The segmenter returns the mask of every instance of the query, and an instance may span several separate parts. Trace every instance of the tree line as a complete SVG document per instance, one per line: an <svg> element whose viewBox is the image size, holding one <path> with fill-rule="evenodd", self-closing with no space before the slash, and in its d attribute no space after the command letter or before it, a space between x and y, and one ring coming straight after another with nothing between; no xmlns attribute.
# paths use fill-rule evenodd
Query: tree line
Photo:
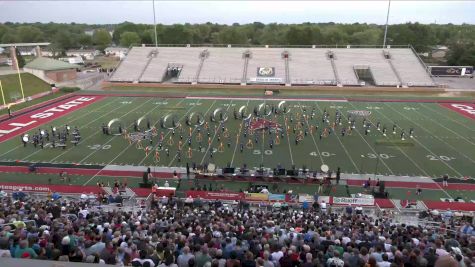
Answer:
<svg viewBox="0 0 475 267"><path fill-rule="evenodd" d="M348 44L359 45L383 45L384 25L354 23L354 24L320 23L285 24L253 22L249 24L239 24L227 25L211 23L195 24L189 24L157 25L157 39L159 44L229 44L252 45L344 45ZM8 23L0 24L0 43L27 42L52 42L51 49L61 52L73 48L86 48L94 47L101 50L110 45L115 45L127 47L144 43L152 45L155 41L154 26L147 24L137 24L129 22L113 25L62 24L56 23ZM460 25L446 24L422 24L417 23L411 23L388 25L387 45L405 45L410 44L419 52L430 52L434 45L445 45L451 48L448 58L448 63L460 65L475 65L475 25L465 24ZM86 31L93 31L92 35L86 34Z"/></svg>

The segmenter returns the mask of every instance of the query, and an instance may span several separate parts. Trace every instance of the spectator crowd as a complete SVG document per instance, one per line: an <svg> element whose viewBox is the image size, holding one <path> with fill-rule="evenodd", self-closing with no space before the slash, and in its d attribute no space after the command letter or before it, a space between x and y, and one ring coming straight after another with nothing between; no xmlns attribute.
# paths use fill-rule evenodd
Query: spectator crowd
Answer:
<svg viewBox="0 0 475 267"><path fill-rule="evenodd" d="M464 267L475 266L475 233L470 221L449 218L442 222L445 227L433 228L397 224L389 217L381 216L377 217L355 212L350 208L337 215L330 209L313 206L304 212L300 209L255 209L246 205L227 206L219 202L209 204L186 202L171 198L152 202L151 207L137 211L105 211L97 208L89 201L68 201L61 199L55 201L35 200L16 201L5 197L0 204L0 257L5 257L104 264L120 266L199 267L421 267ZM431 220L445 220L440 216L429 215Z"/></svg>

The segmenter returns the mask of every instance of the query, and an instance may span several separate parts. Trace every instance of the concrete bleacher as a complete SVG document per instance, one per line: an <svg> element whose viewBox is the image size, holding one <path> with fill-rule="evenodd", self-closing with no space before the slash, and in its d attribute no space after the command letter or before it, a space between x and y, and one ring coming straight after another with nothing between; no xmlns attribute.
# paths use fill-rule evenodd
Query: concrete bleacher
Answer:
<svg viewBox="0 0 475 267"><path fill-rule="evenodd" d="M354 68L364 68L369 69L375 86L434 86L435 84L413 51L409 48L393 48L387 49L391 59L385 59L382 48L290 48L198 47L133 47L127 55L109 81L116 82L132 82L211 83L230 84L249 83L259 83L301 85L335 85L339 83L344 86L356 86L361 85ZM169 65L183 67L178 77L165 81L163 79ZM259 67L273 67L276 73L271 77L258 77L257 72ZM243 59L243 53L248 50L252 53L248 60ZM281 57L284 50L290 53L287 62ZM334 60L327 59L327 54L330 50L334 55ZM207 50L207 56L201 60L200 53ZM156 56L152 57L150 52L157 50Z"/></svg>
<svg viewBox="0 0 475 267"><path fill-rule="evenodd" d="M430 76L425 69L425 65L424 67L419 60L412 50L408 48L403 49L399 48L393 48L389 50L391 57L392 63L397 70L401 78L404 85L415 86L433 86L435 85L433 81Z"/></svg>
<svg viewBox="0 0 475 267"><path fill-rule="evenodd" d="M335 56L335 64L340 77L340 82L344 85L357 85L359 84L357 75L355 73L355 67L362 66L368 67L370 69L375 85L384 86L395 86L399 83L396 75L391 68L391 67L385 58L381 49L350 48L341 48L339 49L332 49Z"/></svg>
<svg viewBox="0 0 475 267"><path fill-rule="evenodd" d="M179 82L192 82L196 75L200 61L199 54L205 48L197 48L195 47L191 48L169 47L159 47L157 57L152 59L146 70L144 72L141 78L140 82L162 82L168 66L171 64L184 66L177 80Z"/></svg>
<svg viewBox="0 0 475 267"><path fill-rule="evenodd" d="M289 52L289 64L290 80L291 84L327 84L336 84L335 76L332 69L331 62L326 55L327 49L315 48L317 49L296 48L287 49Z"/></svg>
<svg viewBox="0 0 475 267"><path fill-rule="evenodd" d="M274 67L274 76L271 78L277 78L281 82L272 82L277 84L281 84L285 83L285 62L282 58L282 53L285 49L277 48L249 48L252 54L247 67L247 74L246 72L247 83L255 83L254 79L258 78L257 71L259 67Z"/></svg>
<svg viewBox="0 0 475 267"><path fill-rule="evenodd" d="M379 86L396 86L399 82L396 75L392 69L390 65L384 57L383 51L380 49L363 49L358 48L354 49L339 49L336 53L337 61L341 60L345 60L345 64L353 66L359 64L368 66L372 74L375 84Z"/></svg>
<svg viewBox="0 0 475 267"><path fill-rule="evenodd" d="M198 82L203 83L241 83L243 68L244 70L244 64L243 53L247 50L244 48L208 48L209 55L206 59L202 67L198 81Z"/></svg>
<svg viewBox="0 0 475 267"><path fill-rule="evenodd" d="M155 48L149 47L133 47L129 52L126 58L122 61L117 69L114 73L110 80L118 82L133 82L138 81L146 66L149 59L148 57Z"/></svg>

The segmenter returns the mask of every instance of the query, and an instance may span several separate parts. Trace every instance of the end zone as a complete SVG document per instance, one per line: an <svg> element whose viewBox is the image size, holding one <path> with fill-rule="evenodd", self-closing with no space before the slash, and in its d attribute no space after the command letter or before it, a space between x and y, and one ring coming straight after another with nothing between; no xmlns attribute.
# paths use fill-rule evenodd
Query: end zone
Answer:
<svg viewBox="0 0 475 267"><path fill-rule="evenodd" d="M78 110L104 98L104 96L74 96L74 97L67 99L53 105L49 105L39 109L0 123L0 143L10 139L34 128L56 119L72 112Z"/></svg>
<svg viewBox="0 0 475 267"><path fill-rule="evenodd" d="M471 103L444 103L439 105L452 110L464 116L475 120L475 104Z"/></svg>

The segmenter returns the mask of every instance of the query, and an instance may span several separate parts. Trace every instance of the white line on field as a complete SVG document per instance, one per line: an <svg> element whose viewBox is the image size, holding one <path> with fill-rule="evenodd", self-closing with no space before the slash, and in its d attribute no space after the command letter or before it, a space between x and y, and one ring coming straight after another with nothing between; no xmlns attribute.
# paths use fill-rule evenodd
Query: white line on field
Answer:
<svg viewBox="0 0 475 267"><path fill-rule="evenodd" d="M154 98L150 98L150 99L144 102L140 105L131 110L127 113L124 116L123 114L120 118L124 117L128 114L138 109L143 106L147 103L153 99ZM96 152L100 150L94 150L89 154L78 162L79 163L81 163L92 155L96 153ZM118 136L112 136L107 142L102 145L106 145L108 144L116 138ZM158 106L154 108L145 113L146 116L148 114L156 108L158 107ZM127 128L133 125L133 123L131 123L131 124L127 126Z"/></svg>
<svg viewBox="0 0 475 267"><path fill-rule="evenodd" d="M89 113L95 112L100 109L114 102L115 101L111 101L111 102L92 110L87 112L84 114L79 116L68 122L68 124L77 120L85 116L91 114ZM0 155L0 157L1 157L21 147L23 147L23 144L21 144L4 153ZM43 124L31 130L33 130L43 127L46 124ZM64 118L63 116L62 118L58 118L58 120ZM65 115L68 116L69 114ZM98 103L97 101L96 103ZM81 110L80 108L79 110Z"/></svg>
<svg viewBox="0 0 475 267"><path fill-rule="evenodd" d="M414 140L420 145L424 148L431 154L436 157L438 156L434 153L428 148L423 144L417 140L417 138L412 139ZM444 164L460 176L460 177L463 176L463 175L451 166L446 162L442 160L441 162ZM398 111L385 103L382 103L387 106L391 109L395 111L395 112L399 114L407 120L411 121L413 123L412 121L403 114ZM392 119L391 121L399 127ZM423 129L425 130L424 127Z"/></svg>

